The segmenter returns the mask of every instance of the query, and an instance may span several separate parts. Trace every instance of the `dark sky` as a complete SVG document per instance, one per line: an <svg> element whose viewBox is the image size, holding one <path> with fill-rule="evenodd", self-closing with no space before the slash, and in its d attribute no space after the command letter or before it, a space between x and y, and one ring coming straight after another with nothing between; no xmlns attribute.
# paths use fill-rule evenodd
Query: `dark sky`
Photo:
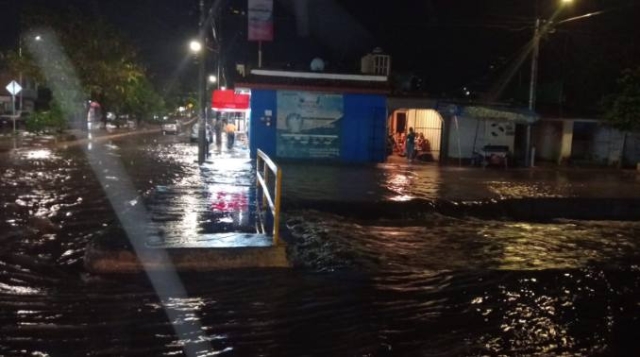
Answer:
<svg viewBox="0 0 640 357"><path fill-rule="evenodd" d="M274 66L289 65L293 68L306 68L313 57L318 56L328 61L330 70L356 69L361 55L378 45L392 55L393 70L416 73L425 80L427 89L433 93L450 92L465 85L485 86L496 78L516 58L519 51L531 38L536 0L309 0L308 36L300 36L295 15L294 0L275 0L275 42L264 45L265 63ZM2 25L0 46L5 49L15 44L19 28L19 17L22 8L34 4L50 8L63 8L71 4L84 10L89 21L96 16L103 17L120 28L134 42L150 70L158 78L168 78L176 74L186 52L186 43L197 31L197 0L0 0L0 18ZM598 72L589 70L589 66L606 67L610 72L639 61L637 41L639 12L634 0L575 0L574 4L562 10L558 18L562 19L605 8L608 13L562 26L544 40L541 55L541 77L543 81L574 76L586 76ZM227 62L230 68L236 62L256 62L256 45L246 41L246 16L232 13L231 9L246 10L246 0L227 0L223 25ZM539 0L538 13L544 18L550 18L561 0ZM515 74L521 78L527 72L523 69ZM578 71L576 65L587 66Z"/></svg>

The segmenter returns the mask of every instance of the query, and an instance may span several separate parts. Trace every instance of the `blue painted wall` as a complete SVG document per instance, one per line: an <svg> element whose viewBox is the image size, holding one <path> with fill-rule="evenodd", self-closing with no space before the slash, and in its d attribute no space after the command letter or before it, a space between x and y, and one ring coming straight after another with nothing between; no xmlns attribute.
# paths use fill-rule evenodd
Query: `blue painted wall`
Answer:
<svg viewBox="0 0 640 357"><path fill-rule="evenodd" d="M386 158L385 150L386 120L387 115L386 102L386 97L379 95L357 94L346 94L344 97L344 117L342 127L342 133L341 162L348 162L360 163L371 162L383 162Z"/></svg>
<svg viewBox="0 0 640 357"><path fill-rule="evenodd" d="M276 129L277 107L276 91L272 90L252 90L251 95L251 110L249 134L250 148L251 157L255 159L257 150L259 148L271 157L275 157L276 151ZM269 109L272 113L272 117L267 117L265 114Z"/></svg>
<svg viewBox="0 0 640 357"><path fill-rule="evenodd" d="M361 94L343 94L344 102L344 115L341 125L341 145L339 162L350 163L361 163L384 162L386 158L385 146L386 142L386 120L387 116L386 97L381 95ZM252 90L251 101L250 144L251 156L255 157L258 147L272 157L276 157L277 92L273 90ZM272 115L269 120L265 112L270 110Z"/></svg>

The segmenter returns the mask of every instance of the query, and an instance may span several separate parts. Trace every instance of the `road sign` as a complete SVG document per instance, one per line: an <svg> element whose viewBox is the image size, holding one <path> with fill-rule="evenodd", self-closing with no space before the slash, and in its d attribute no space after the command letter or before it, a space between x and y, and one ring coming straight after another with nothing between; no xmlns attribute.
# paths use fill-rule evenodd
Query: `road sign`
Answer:
<svg viewBox="0 0 640 357"><path fill-rule="evenodd" d="M19 83L18 83L14 80L6 86L7 91L13 96L14 96L21 92L22 88Z"/></svg>

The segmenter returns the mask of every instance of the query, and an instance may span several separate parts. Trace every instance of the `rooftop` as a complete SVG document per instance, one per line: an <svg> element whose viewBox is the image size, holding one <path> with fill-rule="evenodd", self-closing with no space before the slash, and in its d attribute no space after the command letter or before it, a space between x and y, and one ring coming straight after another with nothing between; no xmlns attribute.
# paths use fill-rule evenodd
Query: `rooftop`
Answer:
<svg viewBox="0 0 640 357"><path fill-rule="evenodd" d="M247 87L254 89L282 89L316 91L334 91L358 93L368 93L387 94L390 92L390 88L387 76L360 74L351 74L278 70L262 69L253 69L248 76L237 78L235 82L235 88Z"/></svg>

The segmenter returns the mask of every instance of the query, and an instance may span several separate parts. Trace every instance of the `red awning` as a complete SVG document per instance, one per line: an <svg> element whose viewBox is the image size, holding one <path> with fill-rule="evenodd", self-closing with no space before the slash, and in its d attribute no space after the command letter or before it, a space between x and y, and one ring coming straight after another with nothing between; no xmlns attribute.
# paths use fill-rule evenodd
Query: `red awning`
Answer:
<svg viewBox="0 0 640 357"><path fill-rule="evenodd" d="M240 111L249 109L250 97L248 94L236 94L234 90L214 90L212 97L212 108L215 110L236 110Z"/></svg>

